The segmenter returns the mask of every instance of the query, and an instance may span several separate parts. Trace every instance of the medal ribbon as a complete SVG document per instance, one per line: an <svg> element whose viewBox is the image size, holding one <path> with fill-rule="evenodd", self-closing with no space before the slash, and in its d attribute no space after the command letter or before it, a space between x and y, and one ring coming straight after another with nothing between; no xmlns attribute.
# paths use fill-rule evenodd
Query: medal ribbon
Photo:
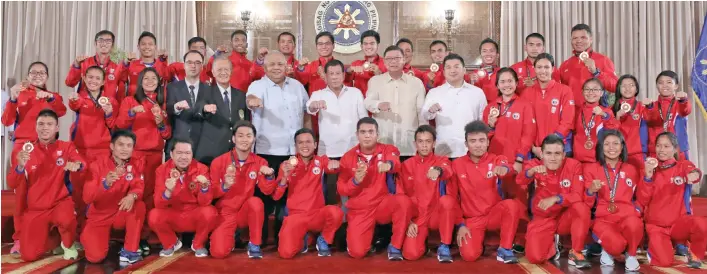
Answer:
<svg viewBox="0 0 707 274"><path fill-rule="evenodd" d="M677 99L673 98L670 103L666 113L664 117L662 109L662 105L659 101L658 104L658 108L661 119L663 119L663 126L664 132L665 132L669 131L667 129L671 119L671 111L674 104L676 100Z"/></svg>
<svg viewBox="0 0 707 274"><path fill-rule="evenodd" d="M591 130L594 126L595 122L595 118L596 114L592 113L592 115L588 124L586 123L585 118L584 111L582 110L581 114L582 124L584 128L585 134L588 139L592 139L590 137Z"/></svg>
<svg viewBox="0 0 707 274"><path fill-rule="evenodd" d="M615 177L612 186L611 184L610 195L610 203L614 203L615 196L618 184L621 167L621 164L619 164L616 169L614 173ZM611 182L610 173L609 175L608 169L606 165L604 165L603 168L605 175L607 179L607 182Z"/></svg>
<svg viewBox="0 0 707 274"><path fill-rule="evenodd" d="M512 101L509 101L505 109L504 109L500 112L499 117L501 117L505 115L513 104L515 100L510 100ZM499 110L501 110L502 103L498 103Z"/></svg>

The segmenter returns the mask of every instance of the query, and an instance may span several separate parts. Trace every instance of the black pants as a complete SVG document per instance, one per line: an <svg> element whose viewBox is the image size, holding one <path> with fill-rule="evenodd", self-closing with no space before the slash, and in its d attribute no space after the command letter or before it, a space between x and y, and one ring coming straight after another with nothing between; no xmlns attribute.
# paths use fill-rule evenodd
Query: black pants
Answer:
<svg viewBox="0 0 707 274"><path fill-rule="evenodd" d="M264 217L262 231L262 243L261 247L267 246L267 241L269 234L269 228L268 226L270 214L275 214L274 233L274 242L277 247L279 236L279 232L282 225L282 220L281 215L285 208L287 197L287 190L280 200L274 201L270 195L265 195L257 186L253 195L261 199L264 205ZM269 166L275 170L274 176L277 177L280 165L285 161L288 160L290 156L282 156L259 154L258 155L266 160Z"/></svg>

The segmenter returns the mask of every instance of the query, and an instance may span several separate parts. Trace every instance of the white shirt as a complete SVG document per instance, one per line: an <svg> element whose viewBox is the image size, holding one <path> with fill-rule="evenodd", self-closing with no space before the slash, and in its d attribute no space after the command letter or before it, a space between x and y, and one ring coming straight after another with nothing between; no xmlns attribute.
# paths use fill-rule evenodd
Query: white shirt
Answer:
<svg viewBox="0 0 707 274"><path fill-rule="evenodd" d="M391 77L389 73L385 73L373 77L369 80L368 89L364 103L367 110L373 113L373 117L377 122L379 126L379 142L396 146L400 151L400 156L413 156L416 151L414 141L414 134L417 128L423 124L427 124L427 121L420 119L419 115L425 98L425 89L421 80L416 77L403 73L401 78L396 80ZM378 107L381 102L389 102L392 110L383 112Z"/></svg>
<svg viewBox="0 0 707 274"><path fill-rule="evenodd" d="M356 133L356 126L359 119L369 116L364 106L364 99L361 91L357 88L344 86L340 92L338 97L329 87L312 93L312 97L306 103L307 112L312 115L319 113L318 118L319 132L318 155L325 155L331 158L336 157L341 157L351 148L358 144ZM326 109L312 113L308 108L313 101L322 101L326 101Z"/></svg>
<svg viewBox="0 0 707 274"><path fill-rule="evenodd" d="M195 102L198 96L199 88L199 84L198 80L195 84L193 83L189 83L189 81L185 78L184 80L186 85L188 94L191 101L191 96L189 93L190 89L189 88L190 85L194 86L194 91L193 89L194 94L194 98ZM180 114L182 110L177 109L176 105L175 103L174 112L175 110L175 115L179 115ZM191 102L193 107L194 102Z"/></svg>
<svg viewBox="0 0 707 274"><path fill-rule="evenodd" d="M246 96L253 95L259 98L263 101L263 107L252 110L252 121L257 131L255 149L256 154L263 154L281 156L295 155L295 149L293 137L295 132L303 127L303 121L306 110L305 104L309 98L306 91L301 83L291 78L287 77L282 87L276 84L266 76L261 79L254 82L249 86Z"/></svg>
<svg viewBox="0 0 707 274"><path fill-rule="evenodd" d="M437 137L435 154L456 158L463 156L467 153L464 129L465 125L473 121L482 119L482 115L487 103L485 95L482 89L468 83L464 82L460 88L454 88L451 84L446 83L436 88L431 89L427 95L423 106L421 116L428 121L434 119L436 123ZM434 114L429 112L430 107L438 103L442 110Z"/></svg>

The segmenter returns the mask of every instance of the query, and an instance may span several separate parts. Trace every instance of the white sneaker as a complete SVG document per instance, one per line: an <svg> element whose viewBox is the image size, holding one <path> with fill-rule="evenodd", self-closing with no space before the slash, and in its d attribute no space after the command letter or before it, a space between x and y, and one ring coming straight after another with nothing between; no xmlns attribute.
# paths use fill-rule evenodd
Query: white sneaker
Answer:
<svg viewBox="0 0 707 274"><path fill-rule="evenodd" d="M638 271L640 268L640 264L636 257L637 256L630 256L627 254L624 256L626 257L625 266L626 271Z"/></svg>
<svg viewBox="0 0 707 274"><path fill-rule="evenodd" d="M614 260L613 256L612 256L606 252L607 251L602 250L600 258L600 261L601 265L610 266L614 266Z"/></svg>

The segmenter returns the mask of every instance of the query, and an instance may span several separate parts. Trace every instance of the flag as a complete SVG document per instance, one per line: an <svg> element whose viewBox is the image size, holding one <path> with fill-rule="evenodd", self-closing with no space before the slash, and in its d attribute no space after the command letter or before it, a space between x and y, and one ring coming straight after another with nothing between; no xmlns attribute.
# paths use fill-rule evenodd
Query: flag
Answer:
<svg viewBox="0 0 707 274"><path fill-rule="evenodd" d="M695 100L705 120L707 120L707 110L704 108L707 104L707 15L706 13L699 42L696 51L695 63L693 64L692 75L692 87L695 94L696 100Z"/></svg>

